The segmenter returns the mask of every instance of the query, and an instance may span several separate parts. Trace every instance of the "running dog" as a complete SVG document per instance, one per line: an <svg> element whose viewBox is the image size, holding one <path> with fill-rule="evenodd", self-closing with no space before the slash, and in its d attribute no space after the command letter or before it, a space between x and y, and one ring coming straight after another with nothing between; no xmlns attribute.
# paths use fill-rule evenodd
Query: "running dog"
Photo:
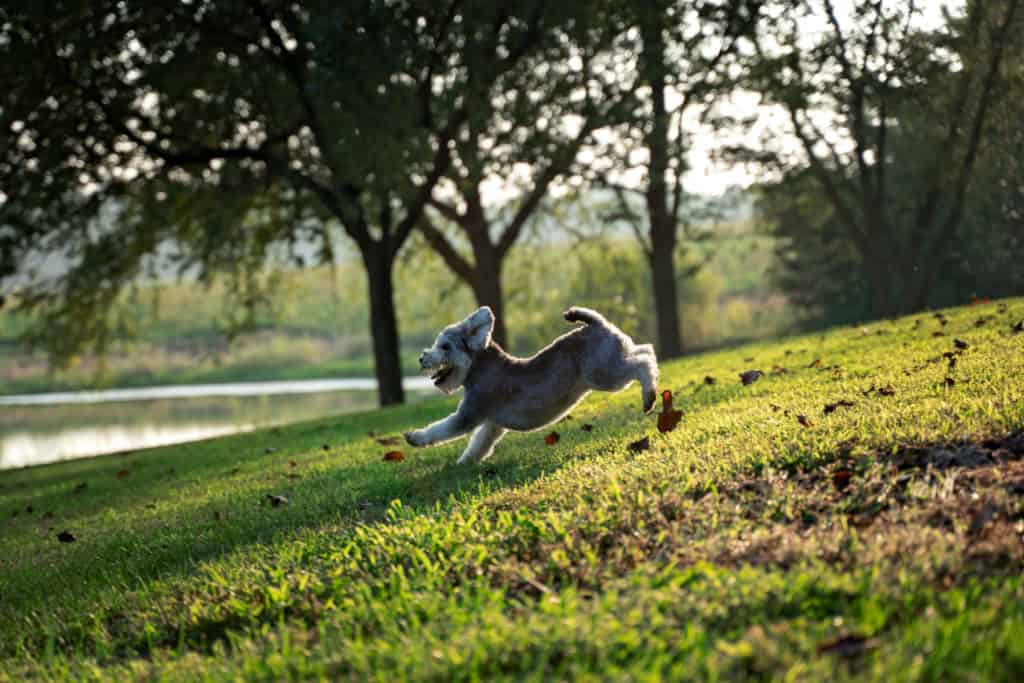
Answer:
<svg viewBox="0 0 1024 683"><path fill-rule="evenodd" d="M465 396L453 414L426 427L405 433L406 440L411 446L421 447L443 443L474 432L458 463L477 463L491 456L496 444L508 430L529 431L540 429L562 418L592 390L619 392L636 380L641 383L643 412L650 413L655 403L659 373L654 349L651 344L635 345L632 339L595 311L574 306L563 313L566 321L583 324L560 337L531 357L523 359L511 356L490 339L495 320L492 310L485 305L460 322L447 327L440 333L432 347L423 351L419 360L421 368L430 374L436 387L449 394L464 386Z"/></svg>

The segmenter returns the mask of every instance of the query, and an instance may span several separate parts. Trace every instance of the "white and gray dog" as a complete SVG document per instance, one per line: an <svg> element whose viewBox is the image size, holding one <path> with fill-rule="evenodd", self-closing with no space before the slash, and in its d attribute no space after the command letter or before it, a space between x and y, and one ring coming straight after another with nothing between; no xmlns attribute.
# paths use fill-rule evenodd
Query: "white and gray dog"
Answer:
<svg viewBox="0 0 1024 683"><path fill-rule="evenodd" d="M618 392L637 380L642 384L643 412L651 412L657 394L658 368L654 350L650 344L636 345L629 337L598 313L589 309L574 307L564 313L565 320L585 324L561 336L530 358L522 359L511 356L490 339L495 319L490 308L483 306L459 323L445 327L432 346L420 355L420 364L441 391L451 393L463 385L466 394L453 414L422 429L405 433L405 438L412 446L428 446L452 440L475 430L458 463L479 462L491 455L495 445L508 430L527 431L539 429L563 417L592 390Z"/></svg>

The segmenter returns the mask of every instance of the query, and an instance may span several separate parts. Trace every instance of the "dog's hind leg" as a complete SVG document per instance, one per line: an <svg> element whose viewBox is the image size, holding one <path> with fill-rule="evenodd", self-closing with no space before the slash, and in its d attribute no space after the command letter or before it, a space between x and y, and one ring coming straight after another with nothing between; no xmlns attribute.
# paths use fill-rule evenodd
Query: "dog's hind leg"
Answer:
<svg viewBox="0 0 1024 683"><path fill-rule="evenodd" d="M639 357L648 356L654 359L655 355L655 351L652 344L642 344L644 345L635 346L630 354L635 357Z"/></svg>
<svg viewBox="0 0 1024 683"><path fill-rule="evenodd" d="M468 445L458 460L458 464L477 463L489 457L493 452L494 447L507 431L493 422L487 421L477 428L473 434Z"/></svg>

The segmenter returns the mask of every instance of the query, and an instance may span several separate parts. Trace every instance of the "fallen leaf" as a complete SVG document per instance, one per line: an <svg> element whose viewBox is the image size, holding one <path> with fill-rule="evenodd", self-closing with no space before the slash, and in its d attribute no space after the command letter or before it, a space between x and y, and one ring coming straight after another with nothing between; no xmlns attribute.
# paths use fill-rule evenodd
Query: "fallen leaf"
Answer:
<svg viewBox="0 0 1024 683"><path fill-rule="evenodd" d="M856 634L843 634L821 643L817 647L818 654L829 653L846 658L856 657L881 645L879 639Z"/></svg>
<svg viewBox="0 0 1024 683"><path fill-rule="evenodd" d="M659 432L664 433L674 430L680 421L682 416L682 412L673 408L672 391L666 390L662 393L663 407L662 405L662 412L658 415L657 424Z"/></svg>
<svg viewBox="0 0 1024 683"><path fill-rule="evenodd" d="M385 454L383 459L386 461L398 462L404 460L404 456L402 452L397 450L395 451L390 451Z"/></svg>
<svg viewBox="0 0 1024 683"><path fill-rule="evenodd" d="M982 508L975 513L973 517L967 532L969 536L976 536L992 521L999 509L991 503L986 503Z"/></svg>
<svg viewBox="0 0 1024 683"><path fill-rule="evenodd" d="M581 429L586 432L591 432L593 429L593 425L588 423L584 423L586 424L581 425Z"/></svg>
<svg viewBox="0 0 1024 683"><path fill-rule="evenodd" d="M1024 320L1022 320L1011 327L1011 334L1016 334L1024 332Z"/></svg>
<svg viewBox="0 0 1024 683"><path fill-rule="evenodd" d="M273 507L287 506L289 502L287 497L282 495L272 494L267 494L267 498L270 502Z"/></svg>
<svg viewBox="0 0 1024 683"><path fill-rule="evenodd" d="M74 542L78 539L68 530L64 530L57 535L58 540L63 543L69 543Z"/></svg>
<svg viewBox="0 0 1024 683"><path fill-rule="evenodd" d="M956 349L962 350L966 350L969 348L969 344L967 342L957 338L954 338L954 345Z"/></svg>
<svg viewBox="0 0 1024 683"><path fill-rule="evenodd" d="M948 376L944 378L944 384L947 388L951 388L955 386L956 382L954 378Z"/></svg>
<svg viewBox="0 0 1024 683"><path fill-rule="evenodd" d="M932 336L937 338L939 337L943 337L946 335L942 332L940 331L936 331L932 333Z"/></svg>
<svg viewBox="0 0 1024 683"><path fill-rule="evenodd" d="M298 463L294 460L289 460L289 466L292 468L294 468L298 466Z"/></svg>
<svg viewBox="0 0 1024 683"><path fill-rule="evenodd" d="M853 471L844 467L835 471L832 476L832 482L837 491L843 491L849 487L853 475Z"/></svg>
<svg viewBox="0 0 1024 683"><path fill-rule="evenodd" d="M122 470L117 471L116 476L118 479L122 479L126 478L131 475L130 471L129 471L125 469L120 469Z"/></svg>
<svg viewBox="0 0 1024 683"><path fill-rule="evenodd" d="M717 381L715 377L709 375L705 377L703 381L705 385L713 385L717 383ZM1024 322L1021 323L1024 324Z"/></svg>
<svg viewBox="0 0 1024 683"><path fill-rule="evenodd" d="M813 423L807 416L799 413L796 417L798 421L803 427L808 428L812 427Z"/></svg>
<svg viewBox="0 0 1024 683"><path fill-rule="evenodd" d="M855 403L848 400L842 399L834 403L825 404L823 412L827 415L836 411L839 407L847 408L854 407Z"/></svg>
<svg viewBox="0 0 1024 683"><path fill-rule="evenodd" d="M402 441L397 437L386 437L382 438L376 438L377 442L381 445L385 445L389 446L394 445L398 445Z"/></svg>
<svg viewBox="0 0 1024 683"><path fill-rule="evenodd" d="M772 368L772 373L776 375L781 375L785 374L789 372L787 368L777 365Z"/></svg>
<svg viewBox="0 0 1024 683"><path fill-rule="evenodd" d="M848 523L853 526L859 528L867 528L874 522L874 516L866 513L860 513L858 514L850 515L848 518Z"/></svg>
<svg viewBox="0 0 1024 683"><path fill-rule="evenodd" d="M894 387L890 384L878 389L878 393L883 396L891 396L895 395L896 391Z"/></svg>
<svg viewBox="0 0 1024 683"><path fill-rule="evenodd" d="M645 437L633 442L628 445L628 450L635 453L650 450L650 441L649 437Z"/></svg>
<svg viewBox="0 0 1024 683"><path fill-rule="evenodd" d="M739 376L743 385L749 385L757 381L764 373L759 370L749 370L739 374Z"/></svg>
<svg viewBox="0 0 1024 683"><path fill-rule="evenodd" d="M556 432L552 431L544 437L544 441L548 446L552 446L558 443L560 439L560 435Z"/></svg>
<svg viewBox="0 0 1024 683"><path fill-rule="evenodd" d="M822 359L819 358L814 360L808 365L808 368L816 368L821 366L822 364Z"/></svg>

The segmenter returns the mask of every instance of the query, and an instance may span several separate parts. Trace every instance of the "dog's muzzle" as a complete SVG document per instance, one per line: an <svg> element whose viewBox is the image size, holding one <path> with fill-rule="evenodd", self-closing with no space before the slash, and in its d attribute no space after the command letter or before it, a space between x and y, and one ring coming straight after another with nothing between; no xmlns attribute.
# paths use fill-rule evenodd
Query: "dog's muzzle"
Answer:
<svg viewBox="0 0 1024 683"><path fill-rule="evenodd" d="M439 386L447 380L455 370L454 366L444 363L437 365L431 365L427 358L427 354L425 351L419 358L420 367L423 371L431 371L430 378L436 386Z"/></svg>

